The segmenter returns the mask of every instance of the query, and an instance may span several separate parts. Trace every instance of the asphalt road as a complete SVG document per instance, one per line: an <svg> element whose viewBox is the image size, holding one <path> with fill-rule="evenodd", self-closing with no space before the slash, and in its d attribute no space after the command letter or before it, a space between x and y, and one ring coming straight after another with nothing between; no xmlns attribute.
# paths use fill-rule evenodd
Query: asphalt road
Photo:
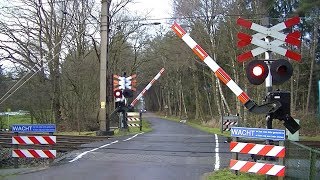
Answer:
<svg viewBox="0 0 320 180"><path fill-rule="evenodd" d="M214 135L205 133L181 123L164 120L147 113L143 115L151 122L153 130L152 132L110 139L102 142L88 144L85 148L80 151L75 151L69 154L53 166L44 170L34 172L15 176L8 177L8 179L39 180L59 180L63 179L92 180L175 180L199 180L203 174L214 170L228 167L231 156L229 152L229 144L224 142L227 139Z"/></svg>

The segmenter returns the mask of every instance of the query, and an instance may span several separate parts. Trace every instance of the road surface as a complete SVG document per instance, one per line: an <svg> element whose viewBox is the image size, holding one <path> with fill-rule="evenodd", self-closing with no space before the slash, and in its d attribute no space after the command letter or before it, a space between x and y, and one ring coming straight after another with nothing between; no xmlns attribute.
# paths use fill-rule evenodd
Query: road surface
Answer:
<svg viewBox="0 0 320 180"><path fill-rule="evenodd" d="M112 180L199 180L204 173L219 169L228 167L231 156L229 152L229 144L225 142L226 138L211 134L205 133L181 123L161 119L151 114L147 113L143 116L148 119L152 125L153 131L148 133L144 133L123 137L117 137L104 141L97 142L85 145L85 148L80 151L76 151L72 152L53 166L43 170L30 173L8 177L8 179L39 180L62 180L60 179L95 180L103 179Z"/></svg>

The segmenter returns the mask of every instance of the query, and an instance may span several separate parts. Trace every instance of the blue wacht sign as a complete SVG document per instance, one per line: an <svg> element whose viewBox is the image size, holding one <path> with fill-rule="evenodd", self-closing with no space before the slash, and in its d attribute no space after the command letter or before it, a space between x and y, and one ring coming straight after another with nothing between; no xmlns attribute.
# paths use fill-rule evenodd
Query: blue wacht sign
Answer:
<svg viewBox="0 0 320 180"><path fill-rule="evenodd" d="M260 139L277 140L285 140L285 130L275 129L271 129L255 128L237 127L231 127L231 136L233 137L252 138Z"/></svg>
<svg viewBox="0 0 320 180"><path fill-rule="evenodd" d="M56 130L56 125L54 124L15 124L11 126L11 131L14 132L55 132Z"/></svg>

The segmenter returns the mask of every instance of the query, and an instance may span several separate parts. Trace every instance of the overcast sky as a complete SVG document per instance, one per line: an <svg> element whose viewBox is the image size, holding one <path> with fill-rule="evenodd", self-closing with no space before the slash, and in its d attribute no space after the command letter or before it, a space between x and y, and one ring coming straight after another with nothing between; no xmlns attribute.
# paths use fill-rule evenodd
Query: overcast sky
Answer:
<svg viewBox="0 0 320 180"><path fill-rule="evenodd" d="M138 13L145 14L146 12L150 12L150 18L153 19L159 19L170 18L170 17L172 13L172 0L135 0L135 1L134 5L133 3L129 5L128 9L134 13L136 12Z"/></svg>
<svg viewBox="0 0 320 180"><path fill-rule="evenodd" d="M161 22L162 26L170 26L165 22L171 17L172 13L172 0L135 0L134 3L130 3L125 7L129 12L132 16L137 15L145 16L149 11L150 13L148 16L150 20L150 21L147 22ZM0 8L8 7L13 6L25 6L25 4L17 3L16 1L12 0L0 0ZM98 2L96 3L101 3L101 1L97 0ZM45 3L45 0L41 1ZM152 28L155 30L156 28L157 27ZM0 62L1 65L4 62ZM117 0L113 0L112 2L116 1Z"/></svg>

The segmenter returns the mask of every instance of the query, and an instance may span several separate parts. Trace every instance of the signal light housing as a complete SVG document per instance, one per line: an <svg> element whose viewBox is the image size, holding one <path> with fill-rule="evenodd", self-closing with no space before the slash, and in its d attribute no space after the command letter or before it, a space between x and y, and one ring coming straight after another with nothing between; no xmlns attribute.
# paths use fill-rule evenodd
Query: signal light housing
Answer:
<svg viewBox="0 0 320 180"><path fill-rule="evenodd" d="M281 84L290 79L293 73L293 69L291 64L286 60L282 59L281 59L274 61L271 65L270 69L272 76L272 80L273 84L277 85Z"/></svg>
<svg viewBox="0 0 320 180"><path fill-rule="evenodd" d="M118 90L115 90L114 93L113 93L115 98L122 98L122 92L119 88Z"/></svg>
<svg viewBox="0 0 320 180"><path fill-rule="evenodd" d="M281 84L290 79L293 73L293 69L291 64L286 60L282 59L278 59L273 61L270 66L270 72L272 76L272 83L276 85L277 85ZM268 75L269 71L269 69L266 63L262 60L254 60L250 62L249 62L246 69L246 74L248 79L251 84L258 85L262 84L265 80L265 79Z"/></svg>
<svg viewBox="0 0 320 180"><path fill-rule="evenodd" d="M133 91L129 89L124 89L123 91L123 95L125 98L129 98L133 97Z"/></svg>
<svg viewBox="0 0 320 180"><path fill-rule="evenodd" d="M246 74L248 79L251 84L258 85L262 84L265 80L265 79L268 75L269 71L267 64L264 61L260 60L253 60L248 63L246 70Z"/></svg>

